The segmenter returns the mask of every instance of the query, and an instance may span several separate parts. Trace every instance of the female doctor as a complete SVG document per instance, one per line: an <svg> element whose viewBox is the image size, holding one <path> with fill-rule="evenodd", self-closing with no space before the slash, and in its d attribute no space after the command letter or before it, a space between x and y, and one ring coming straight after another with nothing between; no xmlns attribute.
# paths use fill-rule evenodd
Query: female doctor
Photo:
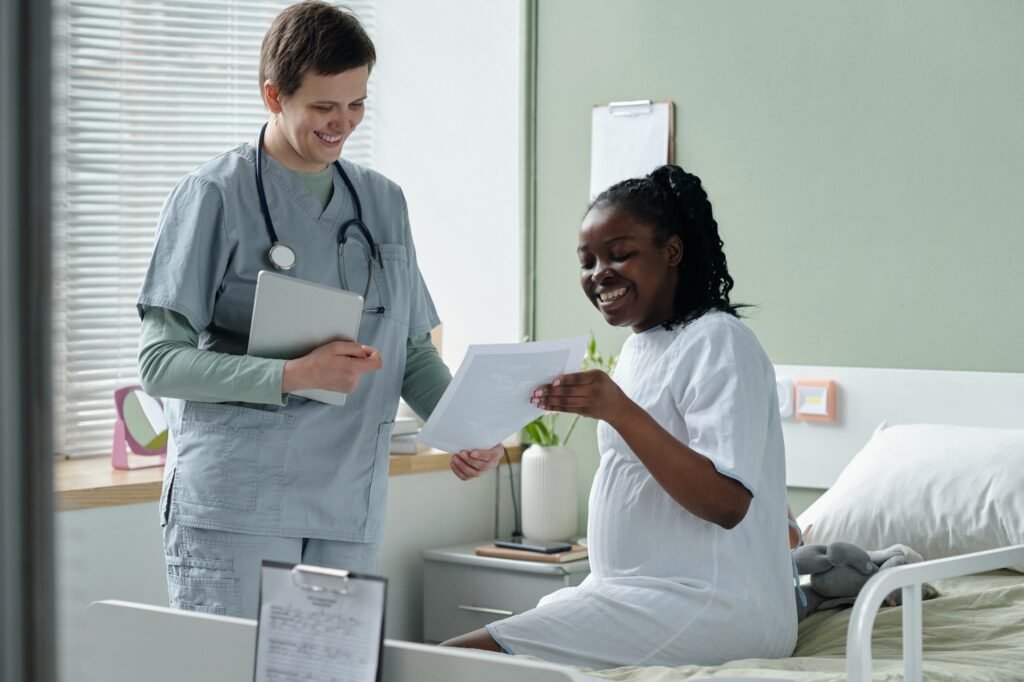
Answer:
<svg viewBox="0 0 1024 682"><path fill-rule="evenodd" d="M428 338L439 319L417 264L404 195L393 181L340 157L344 143L363 118L368 78L376 57L374 46L354 16L325 2L304 2L287 8L274 20L262 43L259 80L270 119L255 142L240 144L196 169L180 181L162 208L155 248L138 302L142 325L139 361L142 385L149 394L165 397L172 438L160 500L170 605L187 610L256 617L261 559L300 562L364 572L375 572L384 518L390 437L400 394L420 416L428 417L452 377ZM291 361L245 356L257 275L262 270L278 270L296 278L365 294L358 342L333 342ZM501 446L453 455L452 472L465 481L496 466ZM310 388L346 392L346 403L340 408L288 394Z"/></svg>

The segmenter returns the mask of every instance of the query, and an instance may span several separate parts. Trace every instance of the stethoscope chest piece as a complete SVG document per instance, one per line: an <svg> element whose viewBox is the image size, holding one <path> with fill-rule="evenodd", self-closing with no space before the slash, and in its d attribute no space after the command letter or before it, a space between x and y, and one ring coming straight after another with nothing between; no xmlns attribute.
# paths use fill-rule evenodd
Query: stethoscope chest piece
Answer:
<svg viewBox="0 0 1024 682"><path fill-rule="evenodd" d="M366 242L368 250L367 259L367 279L363 294L364 302L368 297L375 263L383 270L383 260L379 247L362 218L362 208L356 188L339 162L335 160L334 165L350 194L356 213L356 217L345 222L338 229L337 237L339 261L339 275L343 288L348 288L344 256L344 251L348 230L354 226ZM277 270L286 271L291 269L296 265L297 257L295 250L278 240L267 202L263 184L263 154L264 138L267 127L265 123L259 134L255 161L256 185L261 211L268 236L272 245L267 252L267 256L272 266ZM381 304L374 308L364 309L364 312L383 314L386 310L381 298Z"/></svg>
<svg viewBox="0 0 1024 682"><path fill-rule="evenodd" d="M279 242L275 242L270 248L268 252L268 257L271 263L276 269L283 270L289 270L293 268L296 263L297 258L294 250L288 246Z"/></svg>

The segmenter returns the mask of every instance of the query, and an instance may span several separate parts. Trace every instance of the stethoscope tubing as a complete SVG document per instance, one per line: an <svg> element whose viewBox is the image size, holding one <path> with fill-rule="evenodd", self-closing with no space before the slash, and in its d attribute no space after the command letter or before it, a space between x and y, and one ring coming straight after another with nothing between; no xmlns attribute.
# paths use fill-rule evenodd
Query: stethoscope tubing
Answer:
<svg viewBox="0 0 1024 682"><path fill-rule="evenodd" d="M333 165L340 175L352 199L356 213L356 217L345 222L339 228L337 238L340 253L343 253L348 230L353 227L359 230L367 243L370 253L370 262L376 261L383 271L383 259L369 229L363 221L361 202L353 183L337 159ZM294 250L280 241L274 227L265 192L263 178L263 150L265 133L268 124L264 123L260 131L256 153L256 162L255 166L256 184L262 216L264 220L265 228L271 243L269 254L280 247L294 255ZM293 266L282 267L270 256L271 264L278 269L289 269Z"/></svg>
<svg viewBox="0 0 1024 682"><path fill-rule="evenodd" d="M383 260L379 246L373 239L372 234L362 219L362 208L360 199L354 185L337 159L333 164L340 175L352 199L357 216L339 225L337 236L340 280L343 288L348 288L344 258L344 252L348 230L354 227L361 233L368 246L369 252L367 259L367 279L363 294L363 301L367 299L373 277L373 262L377 263L383 272L384 267ZM292 269L297 261L297 255L293 249L279 240L272 219L266 197L263 179L263 152L264 140L267 124L264 124L260 131L256 152L255 175L261 212L271 245L267 253L268 260L275 269L284 271ZM387 310L382 303L376 307L364 311L380 314Z"/></svg>

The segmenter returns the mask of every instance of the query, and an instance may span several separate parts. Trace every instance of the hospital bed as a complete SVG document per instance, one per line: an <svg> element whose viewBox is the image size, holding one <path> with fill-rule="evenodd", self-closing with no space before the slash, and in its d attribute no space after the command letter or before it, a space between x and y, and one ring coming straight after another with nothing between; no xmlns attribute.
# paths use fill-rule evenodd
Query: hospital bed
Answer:
<svg viewBox="0 0 1024 682"><path fill-rule="evenodd" d="M875 575L864 588L852 610L816 612L801 623L797 648L792 658L736 660L720 666L626 667L601 671L581 671L518 657L385 640L382 668L382 682L486 682L580 682L597 678L635 682L666 682L670 680L782 680L828 682L882 680L1016 681L1024 679L1024 575L1000 568L1009 565L1024 565L1024 545L888 569ZM94 602L86 612L87 641L86 682L178 682L182 679L248 682L252 677L256 621L115 601ZM885 595L902 587L904 606L878 609ZM942 596L921 603L920 583L934 582Z"/></svg>
<svg viewBox="0 0 1024 682"><path fill-rule="evenodd" d="M628 667L586 673L595 678L633 682L664 682L679 680L744 679L828 682L882 680L939 680L951 682L1018 682L1024 678L1024 575L996 567L1024 562L1024 545L909 565L879 572L865 586L852 609L820 611L800 623L798 643L792 657L778 660L758 659L736 660L720 666ZM886 594L903 587L904 606L878 608ZM937 586L941 596L921 603L919 586L924 580Z"/></svg>
<svg viewBox="0 0 1024 682"><path fill-rule="evenodd" d="M880 572L867 583L852 610L818 612L801 623L797 648L792 658L776 660L737 660L721 666L629 667L600 671L580 671L521 658L386 640L382 666L384 682L443 680L449 682L533 680L537 682L569 682L595 678L639 682L716 679L766 679L864 682L871 679L998 680L1024 680L1024 575L999 568L1024 564L1024 544L1014 547L913 564ZM93 603L86 612L87 643L86 682L214 680L227 682L252 680L255 621L114 601ZM885 595L902 587L904 606L878 610ZM919 597L921 582L934 582L942 596L922 603Z"/></svg>

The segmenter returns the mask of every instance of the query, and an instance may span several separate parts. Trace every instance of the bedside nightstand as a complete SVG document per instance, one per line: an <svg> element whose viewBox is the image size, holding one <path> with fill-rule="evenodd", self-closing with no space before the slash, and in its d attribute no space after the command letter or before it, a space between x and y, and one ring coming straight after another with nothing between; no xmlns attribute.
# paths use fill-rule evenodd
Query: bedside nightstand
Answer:
<svg viewBox="0 0 1024 682"><path fill-rule="evenodd" d="M438 643L455 636L480 628L488 623L534 608L541 597L562 588L577 585L589 574L589 563L586 559L559 564L476 556L475 547L490 543L483 540L472 544L423 551L424 567L424 642Z"/></svg>

